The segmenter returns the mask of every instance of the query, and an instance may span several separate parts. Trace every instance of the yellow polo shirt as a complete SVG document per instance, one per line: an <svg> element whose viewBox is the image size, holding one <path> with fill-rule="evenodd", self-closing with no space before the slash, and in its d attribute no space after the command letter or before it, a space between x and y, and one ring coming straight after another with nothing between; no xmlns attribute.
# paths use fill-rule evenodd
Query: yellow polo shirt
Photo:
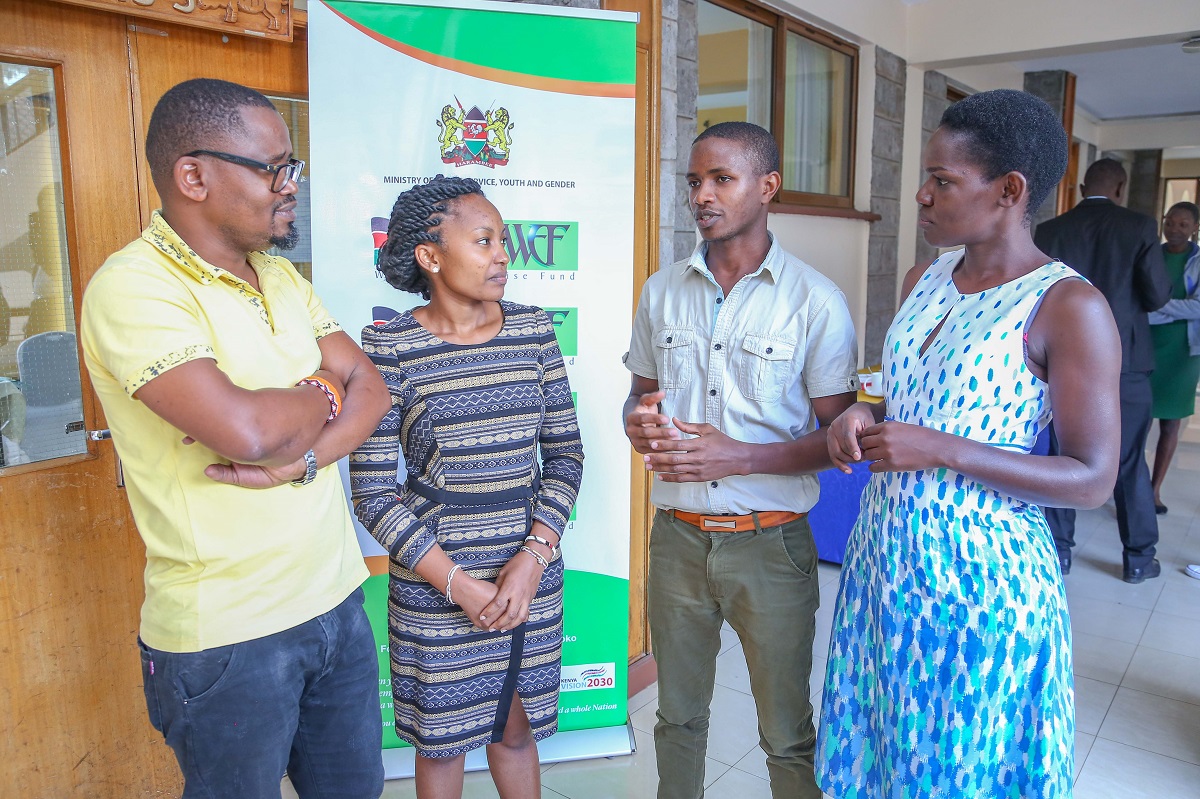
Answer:
<svg viewBox="0 0 1200 799"><path fill-rule="evenodd" d="M158 375L192 359L212 358L234 383L246 389L289 386L318 369L321 361L318 338L341 329L288 260L257 252L249 256L262 292L222 269L209 265L188 247L157 212L141 237L110 257L89 283L83 298L81 335L85 360L121 459L129 502L148 553L140 635L147 645L164 651L189 652L254 639L294 627L338 606L367 576L337 467L322 468L312 484L257 490L216 483L202 474L206 465L224 460L201 444L183 445L183 434L132 397L137 390Z"/></svg>

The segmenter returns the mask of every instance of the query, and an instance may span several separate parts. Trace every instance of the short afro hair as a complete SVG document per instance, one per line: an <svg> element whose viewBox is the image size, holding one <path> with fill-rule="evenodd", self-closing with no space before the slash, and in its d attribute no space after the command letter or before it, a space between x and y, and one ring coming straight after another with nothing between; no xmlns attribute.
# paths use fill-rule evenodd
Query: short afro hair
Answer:
<svg viewBox="0 0 1200 799"><path fill-rule="evenodd" d="M738 121L730 121L715 124L707 128L693 140L693 146L703 140L709 138L718 138L736 142L746 150L758 177L780 170L780 156L777 142L769 131L753 123Z"/></svg>
<svg viewBox="0 0 1200 799"><path fill-rule="evenodd" d="M171 88L160 98L151 115L146 140L146 154L155 184L168 179L178 159L187 153L201 149L214 149L246 129L240 111L246 107L275 108L262 93L238 84L216 79L199 78L182 82Z"/></svg>
<svg viewBox="0 0 1200 799"><path fill-rule="evenodd" d="M390 285L401 291L419 294L427 301L430 297L430 285L427 277L415 260L415 247L422 243L442 244L438 227L445 216L452 213L450 202L460 197L471 194L485 196L478 183L472 179L438 175L429 182L418 185L400 194L393 207L389 221L386 241L380 249L377 269Z"/></svg>
<svg viewBox="0 0 1200 799"><path fill-rule="evenodd" d="M1200 224L1200 208L1197 204L1185 201L1181 201L1176 203L1169 208L1166 215L1169 215L1174 212L1181 211L1190 214L1193 220L1193 224Z"/></svg>
<svg viewBox="0 0 1200 799"><path fill-rule="evenodd" d="M993 180L1010 172L1017 172L1025 177L1028 189L1025 219L1029 221L1064 175L1067 166L1068 146L1067 136L1059 117L1045 101L1023 91L1001 89L977 93L953 104L942 115L940 126L957 134L965 139L969 156L983 171L987 180Z"/></svg>
<svg viewBox="0 0 1200 799"><path fill-rule="evenodd" d="M1086 171L1084 176L1083 185L1087 187L1090 193L1098 193L1114 189L1122 183L1126 182L1128 178L1126 170L1119 161L1111 158L1101 158L1091 164Z"/></svg>

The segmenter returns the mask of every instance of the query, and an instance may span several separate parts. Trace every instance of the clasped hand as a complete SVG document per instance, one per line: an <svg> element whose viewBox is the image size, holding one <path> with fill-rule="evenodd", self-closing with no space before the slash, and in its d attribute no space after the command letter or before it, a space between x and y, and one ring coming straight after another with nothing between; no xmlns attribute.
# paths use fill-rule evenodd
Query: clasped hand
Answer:
<svg viewBox="0 0 1200 799"><path fill-rule="evenodd" d="M949 439L957 438L932 429L916 425L888 420L876 422L870 406L862 402L854 404L830 424L827 435L827 445L830 457L835 467L847 474L851 473L850 463L865 460L870 463L869 470L874 472L912 471L944 467L944 449Z"/></svg>
<svg viewBox="0 0 1200 799"><path fill-rule="evenodd" d="M494 583L476 579L460 571L452 583L453 599L463 610L474 625L482 630L508 632L528 620L530 606L536 594L543 572L540 563L527 553L519 550L501 569Z"/></svg>

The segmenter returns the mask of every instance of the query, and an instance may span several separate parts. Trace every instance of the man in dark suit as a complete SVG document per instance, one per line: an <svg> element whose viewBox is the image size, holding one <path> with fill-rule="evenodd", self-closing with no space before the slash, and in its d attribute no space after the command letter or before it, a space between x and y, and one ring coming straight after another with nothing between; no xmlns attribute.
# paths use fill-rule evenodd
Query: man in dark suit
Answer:
<svg viewBox="0 0 1200 799"><path fill-rule="evenodd" d="M1103 293L1110 306L1120 334L1122 349L1122 370L1120 380L1121 424L1120 465L1114 493L1119 531L1123 546L1123 580L1134 584L1160 575L1162 569L1154 556L1159 535L1153 496L1144 450L1151 423L1152 398L1149 377L1155 365L1147 314L1165 305L1172 290L1162 257L1157 226L1152 218L1120 206L1127 184L1127 173L1117 160L1099 159L1088 168L1081 189L1085 199L1070 211L1038 226L1033 240L1042 251L1076 269ZM1045 513L1056 542L1063 574L1070 570L1076 513L1071 509L1045 508ZM1057 453L1058 443L1051 426L1051 453Z"/></svg>

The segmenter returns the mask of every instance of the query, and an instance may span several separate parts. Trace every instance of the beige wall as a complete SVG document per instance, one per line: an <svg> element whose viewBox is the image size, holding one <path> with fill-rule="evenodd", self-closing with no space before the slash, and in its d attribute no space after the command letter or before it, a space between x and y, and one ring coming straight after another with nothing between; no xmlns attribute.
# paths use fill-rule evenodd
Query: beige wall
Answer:
<svg viewBox="0 0 1200 799"><path fill-rule="evenodd" d="M1200 158L1196 159L1167 159L1163 160L1161 170L1161 177L1165 178L1182 177L1196 177L1200 176Z"/></svg>
<svg viewBox="0 0 1200 799"><path fill-rule="evenodd" d="M944 67L1001 60L998 56L1029 56L1050 52L1101 50L1121 41L1148 44L1158 41L1176 41L1181 31L1200 30L1200 3L1193 0L1047 0L924 0L908 7L906 52L911 63Z"/></svg>
<svg viewBox="0 0 1200 799"><path fill-rule="evenodd" d="M860 364L862 363L862 336L865 326L868 224L862 221L838 218L788 214L770 214L768 224L778 242L788 251L834 281L845 294L858 337Z"/></svg>

